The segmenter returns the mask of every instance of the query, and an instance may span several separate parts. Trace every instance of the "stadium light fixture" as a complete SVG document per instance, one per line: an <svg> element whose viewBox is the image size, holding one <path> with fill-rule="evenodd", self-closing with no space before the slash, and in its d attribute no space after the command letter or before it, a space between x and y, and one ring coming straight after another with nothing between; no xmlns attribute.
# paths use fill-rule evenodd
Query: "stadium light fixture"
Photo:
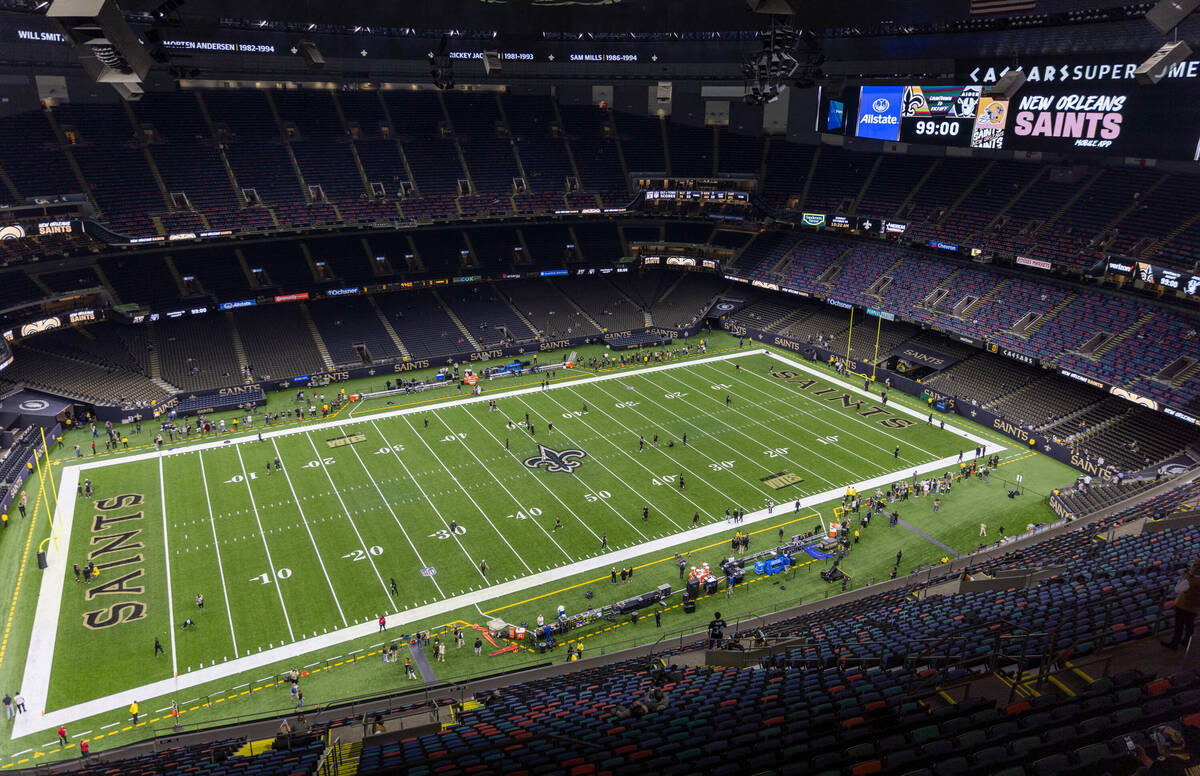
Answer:
<svg viewBox="0 0 1200 776"><path fill-rule="evenodd" d="M125 21L121 11L113 0L55 0L45 14L57 22L88 76L98 83L111 84L125 100L138 100L143 94L141 83L151 67L151 56L137 36Z"/></svg>
<svg viewBox="0 0 1200 776"><path fill-rule="evenodd" d="M1189 58L1193 52L1191 48L1183 41L1172 41L1162 46L1136 69L1134 75L1136 82L1143 85L1154 85L1159 83L1172 66Z"/></svg>
<svg viewBox="0 0 1200 776"><path fill-rule="evenodd" d="M453 66L453 62L449 55L449 41L447 36L443 36L436 51L432 51L427 54L430 66L430 75L436 88L442 90L453 89L455 84Z"/></svg>
<svg viewBox="0 0 1200 776"><path fill-rule="evenodd" d="M747 54L743 59L741 69L746 89L744 99L749 104L764 104L778 100L788 83L793 83L799 87L813 86L816 79L825 76L821 67L825 61L825 55L821 52L818 38L809 30L800 28L789 22L773 19L771 28L761 35L762 50Z"/></svg>
<svg viewBox="0 0 1200 776"><path fill-rule="evenodd" d="M297 45L298 52L305 62L306 66L310 69L319 69L323 68L326 62L325 57L319 49L314 41L306 39L298 42Z"/></svg>
<svg viewBox="0 0 1200 776"><path fill-rule="evenodd" d="M1181 23L1200 6L1200 0L1161 0L1145 14L1145 18L1162 34L1166 35Z"/></svg>

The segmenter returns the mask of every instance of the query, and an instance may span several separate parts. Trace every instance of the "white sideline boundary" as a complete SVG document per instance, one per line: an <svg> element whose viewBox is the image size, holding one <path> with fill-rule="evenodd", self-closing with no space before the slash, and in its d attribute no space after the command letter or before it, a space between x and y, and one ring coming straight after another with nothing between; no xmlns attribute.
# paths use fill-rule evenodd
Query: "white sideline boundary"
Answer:
<svg viewBox="0 0 1200 776"><path fill-rule="evenodd" d="M15 717L11 737L15 739L124 707L133 699L145 700L175 693L233 674L251 670L378 633L375 619L243 657L53 711L43 708L49 688L75 503L75 492L82 471L239 444L257 443L254 433L242 437L110 460L75 464L63 467L57 516L61 542L47 552L48 569L63 568L63 574L51 573L42 577L21 690L32 706L42 706L40 714L29 713ZM403 627L579 574L596 570L726 532L729 525L720 521L424 605L386 614L391 632L400 632ZM635 370L637 375L762 354L843 389L875 400L874 394L794 360L763 348ZM432 411L451 405L460 405L569 387L585 383L625 379L635 371L569 381L546 389L533 386L496 395L468 397L436 405L399 409L372 416L371 420ZM905 478L953 466L958 462L957 454L850 484L865 492ZM263 439L369 422L364 418L346 418L304 427L263 432ZM743 523L756 523L792 516L791 503L780 503L777 510L761 509L745 515ZM799 499L802 511L843 496L845 485ZM986 456L1006 449L950 424L945 430L984 447ZM901 404L888 404L889 411L910 416L923 424L926 415Z"/></svg>

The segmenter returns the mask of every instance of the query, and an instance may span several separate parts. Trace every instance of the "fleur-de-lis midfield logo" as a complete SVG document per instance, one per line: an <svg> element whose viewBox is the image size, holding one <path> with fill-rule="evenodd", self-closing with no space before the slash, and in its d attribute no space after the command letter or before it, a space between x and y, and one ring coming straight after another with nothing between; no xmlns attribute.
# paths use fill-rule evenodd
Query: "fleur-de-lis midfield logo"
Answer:
<svg viewBox="0 0 1200 776"><path fill-rule="evenodd" d="M580 466L586 453L579 449L568 449L560 451L552 449L544 445L538 444L539 455L525 459L524 465L532 469L538 468L545 465L547 472L556 472L571 473Z"/></svg>

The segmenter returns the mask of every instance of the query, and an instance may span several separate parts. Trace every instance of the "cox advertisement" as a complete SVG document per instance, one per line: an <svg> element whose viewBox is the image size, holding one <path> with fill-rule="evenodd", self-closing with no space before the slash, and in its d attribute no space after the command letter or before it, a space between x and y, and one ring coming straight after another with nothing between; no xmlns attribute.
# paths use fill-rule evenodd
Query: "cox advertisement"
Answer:
<svg viewBox="0 0 1200 776"><path fill-rule="evenodd" d="M891 141L898 141L900 133L900 117L905 87L899 86L880 87L876 86L862 86L860 90L856 135L860 137Z"/></svg>

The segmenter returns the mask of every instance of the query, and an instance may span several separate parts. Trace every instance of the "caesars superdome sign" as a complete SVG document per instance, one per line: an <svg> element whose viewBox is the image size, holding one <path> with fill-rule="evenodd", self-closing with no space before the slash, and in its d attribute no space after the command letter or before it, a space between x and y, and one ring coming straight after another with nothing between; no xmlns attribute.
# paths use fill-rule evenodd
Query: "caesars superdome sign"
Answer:
<svg viewBox="0 0 1200 776"><path fill-rule="evenodd" d="M1187 61L1163 68L1161 82L1153 87L1138 85L1133 76L1148 52L1095 57L1030 59L1015 68L1010 62L963 60L956 62L956 80L964 84L993 84L1014 68L1026 74L1026 81L1005 105L1007 119L1000 147L1013 150L1048 152L1075 155L1106 154L1144 158L1194 160L1200 159L1200 61Z"/></svg>

